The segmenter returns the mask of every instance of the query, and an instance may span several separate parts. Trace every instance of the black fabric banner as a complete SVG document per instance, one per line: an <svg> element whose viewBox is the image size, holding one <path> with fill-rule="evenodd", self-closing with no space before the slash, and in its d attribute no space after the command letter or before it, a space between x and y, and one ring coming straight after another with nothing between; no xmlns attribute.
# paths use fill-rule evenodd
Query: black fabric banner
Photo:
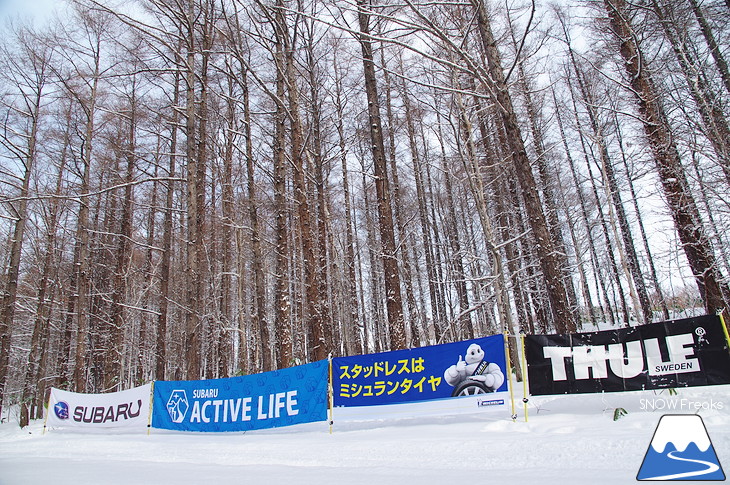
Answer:
<svg viewBox="0 0 730 485"><path fill-rule="evenodd" d="M669 321L613 330L574 334L525 336L525 344L530 394L537 395L610 392L726 384L730 384L730 354L719 316L712 315L700 317Z"/></svg>

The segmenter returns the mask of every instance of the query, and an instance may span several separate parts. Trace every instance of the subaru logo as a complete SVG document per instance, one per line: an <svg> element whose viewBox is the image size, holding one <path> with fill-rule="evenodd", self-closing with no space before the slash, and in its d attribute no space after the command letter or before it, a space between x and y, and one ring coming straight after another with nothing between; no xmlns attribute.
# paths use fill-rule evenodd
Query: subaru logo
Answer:
<svg viewBox="0 0 730 485"><path fill-rule="evenodd" d="M60 419L64 420L69 418L69 407L66 402L60 401L54 405L54 411L56 416Z"/></svg>

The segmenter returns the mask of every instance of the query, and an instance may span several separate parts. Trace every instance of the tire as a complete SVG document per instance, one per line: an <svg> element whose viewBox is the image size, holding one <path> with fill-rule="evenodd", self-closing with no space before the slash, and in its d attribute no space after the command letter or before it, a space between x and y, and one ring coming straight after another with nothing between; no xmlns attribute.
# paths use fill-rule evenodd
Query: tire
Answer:
<svg viewBox="0 0 730 485"><path fill-rule="evenodd" d="M483 383L478 381L467 379L457 385L452 393L452 397L462 396L466 396L490 393L494 392Z"/></svg>

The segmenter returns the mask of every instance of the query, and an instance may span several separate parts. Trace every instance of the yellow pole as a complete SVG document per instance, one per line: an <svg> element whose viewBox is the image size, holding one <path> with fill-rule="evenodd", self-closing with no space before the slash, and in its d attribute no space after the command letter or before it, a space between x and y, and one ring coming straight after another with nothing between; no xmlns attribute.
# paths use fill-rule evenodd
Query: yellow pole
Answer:
<svg viewBox="0 0 730 485"><path fill-rule="evenodd" d="M152 381L151 385L150 398L150 410L148 420L147 432L148 436L151 434L151 424L153 412L154 393L154 389L155 381Z"/></svg>
<svg viewBox="0 0 730 485"><path fill-rule="evenodd" d="M718 312L718 313L725 337L728 344L729 349L730 351L730 335L729 335L727 326L723 316L724 312L724 308L722 311Z"/></svg>
<svg viewBox="0 0 730 485"><path fill-rule="evenodd" d="M528 422L528 404L529 400L528 395L528 372L526 359L525 346L525 335L520 333L522 359L522 367L523 389L523 400L524 414L525 422Z"/></svg>
<svg viewBox="0 0 730 485"><path fill-rule="evenodd" d="M331 353L328 357L329 364L328 377L328 413L329 429L329 433L332 434L333 430L333 379L332 358Z"/></svg>
<svg viewBox="0 0 730 485"><path fill-rule="evenodd" d="M48 403L46 409L46 415L44 421L43 431L42 435L45 435L46 431L48 417L50 412L52 411L51 408L51 398L53 393L53 389L52 387L49 393Z"/></svg>
<svg viewBox="0 0 730 485"><path fill-rule="evenodd" d="M515 412L514 389L513 391L512 375L511 358L509 346L509 335L506 331L504 334L504 341L506 357L507 372L509 377L509 387L511 406L511 417L514 423L517 417Z"/></svg>

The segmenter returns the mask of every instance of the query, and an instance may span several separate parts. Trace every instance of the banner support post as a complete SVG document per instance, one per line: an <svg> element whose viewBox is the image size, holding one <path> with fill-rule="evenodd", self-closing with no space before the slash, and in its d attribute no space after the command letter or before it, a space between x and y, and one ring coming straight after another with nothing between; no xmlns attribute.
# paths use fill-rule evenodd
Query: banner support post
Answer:
<svg viewBox="0 0 730 485"><path fill-rule="evenodd" d="M331 352L328 356L328 412L329 434L331 435L333 432L333 381L332 356Z"/></svg>
<svg viewBox="0 0 730 485"><path fill-rule="evenodd" d="M528 404L529 400L528 395L529 391L528 386L528 371L526 359L525 346L525 337L524 333L520 333L521 351L522 372L523 388L523 400L524 416L525 422L528 422Z"/></svg>
<svg viewBox="0 0 730 485"><path fill-rule="evenodd" d="M725 308L717 313L719 317L721 324L728 346L728 350L730 351L730 334L728 333L728 329L724 318Z"/></svg>
<svg viewBox="0 0 730 485"><path fill-rule="evenodd" d="M147 429L147 431L148 437L151 433L151 425L152 417L154 409L153 410L154 391L155 381L151 381L150 392L150 407L149 405L150 410L148 420Z"/></svg>
<svg viewBox="0 0 730 485"><path fill-rule="evenodd" d="M509 335L506 330L504 333L504 341L506 357L506 363L509 380L509 387L511 406L511 418L513 422L516 422L517 415L516 415L515 411L514 390L512 380L512 373L511 358L509 346Z"/></svg>
<svg viewBox="0 0 730 485"><path fill-rule="evenodd" d="M53 392L53 388L51 387L49 394L48 402L46 408L46 414L44 420L43 431L42 435L45 435L47 427L47 422L49 414L51 411L51 400Z"/></svg>

